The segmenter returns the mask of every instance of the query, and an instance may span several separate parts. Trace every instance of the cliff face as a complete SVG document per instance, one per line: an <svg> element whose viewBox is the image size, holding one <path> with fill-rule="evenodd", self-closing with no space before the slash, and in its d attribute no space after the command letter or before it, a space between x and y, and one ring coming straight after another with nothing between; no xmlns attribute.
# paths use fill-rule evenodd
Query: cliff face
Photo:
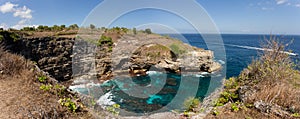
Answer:
<svg viewBox="0 0 300 119"><path fill-rule="evenodd" d="M112 75L119 75L112 72L128 72L134 75L141 74L145 74L150 68L163 69L164 71L180 73L182 68L187 71L206 72L210 72L215 71L221 68L221 65L213 61L213 52L211 51L196 48L173 39L154 34L147 34L143 33L135 34L112 34L106 33L107 36L113 38L112 41L101 41L95 49L96 67L97 76L102 80L109 79ZM0 35L3 36L1 42L5 48L11 52L19 54L30 60L35 61L40 68L51 75L59 81L64 81L72 79L72 57L73 47L75 40L75 36L68 37L56 36L40 36L22 37L23 34L11 32L1 32Z"/></svg>
<svg viewBox="0 0 300 119"><path fill-rule="evenodd" d="M72 73L72 58L71 58L73 46L75 38L53 37L41 37L21 38L15 39L15 40L11 38L11 33L6 32L1 34L5 37L4 38L1 42L6 50L23 56L27 59L29 59L36 62L39 67L44 71L49 73L51 75L56 79L60 81L65 81L71 79Z"/></svg>

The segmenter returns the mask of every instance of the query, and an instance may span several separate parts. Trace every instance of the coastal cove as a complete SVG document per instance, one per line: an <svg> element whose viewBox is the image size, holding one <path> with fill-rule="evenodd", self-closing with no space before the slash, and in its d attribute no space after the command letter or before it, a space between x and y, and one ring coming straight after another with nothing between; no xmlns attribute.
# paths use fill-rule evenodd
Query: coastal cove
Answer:
<svg viewBox="0 0 300 119"><path fill-rule="evenodd" d="M45 0L0 0L0 119L129 119L293 119L300 118L300 0L237 0L233 1L195 0L184 1L180 0L95 0L87 1Z"/></svg>
<svg viewBox="0 0 300 119"><path fill-rule="evenodd" d="M181 87L187 92L195 90L188 88L193 87L198 87L197 92L194 96L203 101L203 99L211 94L215 89L220 88L222 80L224 69L222 71L210 74L201 75L201 73L187 76L188 75L180 75L149 71L146 76L140 76L129 78L115 78L102 84L85 83L90 86L94 85L95 87L89 89L82 85L72 86L70 88L84 94L89 95L91 94L96 97L97 103L104 108L116 104L120 104L122 111L119 113L126 116L127 112L131 112L140 113L140 115L175 110L184 110L182 107L182 103L188 96L184 96L179 100L175 100L176 103L173 102L174 97L177 93L182 81L186 81L190 83ZM241 71L248 66L251 61L259 56L259 52L262 52L260 44L263 42L265 37L268 38L268 35L234 35L224 34L222 36L226 50L227 63L221 59L218 58L218 54L215 54L215 61L227 66L226 75L227 78L235 76L238 76ZM135 90L137 85L146 86L158 86L165 84L163 88L155 95L149 95L145 98L135 98L125 93L129 90ZM188 40L188 43L193 46L200 48L208 49L200 34L182 34L186 38L181 40L183 41ZM299 43L300 36L285 36L286 40L284 42L290 43L292 39L294 39L293 43L288 48L296 50L288 54L295 60L299 59L300 50L295 44ZM170 37L179 39L182 37L172 34L161 34L170 36ZM98 94L93 94L94 90L101 90L103 94L96 96ZM171 102L173 106L166 106ZM146 89L143 93L147 94ZM212 44L215 45L223 45L221 44ZM142 92L134 92L138 94Z"/></svg>
<svg viewBox="0 0 300 119"><path fill-rule="evenodd" d="M85 105L94 111L105 112L116 114L122 117L139 116L149 116L157 114L173 114L178 116L186 111L187 107L184 107L184 102L191 98L195 98L201 102L199 110L204 110L202 115L208 114L213 105L214 101L222 90L224 79L237 76L255 59L259 57L262 51L273 51L269 49L264 49L259 45L270 35L260 35L222 34L223 43L211 43L208 45L217 47L221 45L225 46L226 54L221 54L216 51L211 51L207 46L200 34L159 34L140 32L135 34L129 30L125 32L126 27L124 31L115 32L114 30L109 30L102 36L95 35L90 38L95 38L97 48L89 51L97 52L90 57L85 54L80 57L76 61L76 54L83 50L77 47L78 41L82 37L75 36L76 32L70 31L69 35L51 35L41 32L35 32L36 34L29 34L25 32L9 32L5 31L1 32L4 39L1 41L5 49L9 52L19 54L32 61L43 71L45 71L47 76L52 77L51 82L62 83L74 95L78 95ZM300 36L293 36L287 35L279 40L285 44L290 43L286 50L280 52L288 55L295 61L299 60L300 48L295 44L299 44ZM96 75L93 71L89 74L81 76L76 74L76 71L85 73L89 69L95 69ZM77 61L84 61L82 65L76 65ZM92 65L85 61L95 61ZM74 66L81 70L73 70ZM19 37L11 37L15 35ZM141 42L145 44L138 44ZM95 58L91 60L89 58Z"/></svg>

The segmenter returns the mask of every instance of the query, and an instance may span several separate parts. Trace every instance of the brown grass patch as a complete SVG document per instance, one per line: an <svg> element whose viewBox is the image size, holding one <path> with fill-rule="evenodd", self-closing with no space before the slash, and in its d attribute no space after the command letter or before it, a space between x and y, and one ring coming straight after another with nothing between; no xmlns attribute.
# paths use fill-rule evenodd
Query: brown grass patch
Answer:
<svg viewBox="0 0 300 119"><path fill-rule="evenodd" d="M299 91L300 74L298 70L295 70L296 64L292 61L290 57L285 51L285 45L281 42L275 37L271 36L270 40L266 40L266 44L263 46L265 50L261 55L259 59L255 60L245 69L242 72L237 78L233 78L236 82L231 82L226 86L224 91L235 92L239 95L239 101L243 101L242 104L242 108L235 112L231 111L232 110L228 103L222 107L218 107L217 111L221 112L216 117L211 114L206 117L209 118L294 118L295 116L299 116L300 110L300 89ZM261 110L253 106L256 102L262 102L265 104L271 105L274 107L279 107L274 110L270 112L269 111ZM240 97L242 94L238 93L241 87L250 87L246 89L247 95L244 97ZM276 112L276 111L283 112L287 112L282 115ZM251 107L247 107L247 105L252 105ZM229 101L230 104L235 102ZM233 84L237 84L234 87Z"/></svg>
<svg viewBox="0 0 300 119"><path fill-rule="evenodd" d="M80 110L75 113L70 111L67 107L61 106L58 100L62 97L70 97L70 95L68 94L61 96L51 91L45 91L40 89L41 84L37 79L40 73L36 71L33 64L29 61L20 56L8 53L3 50L3 48L0 48L0 109L0 118L46 118L93 118L88 112L83 109Z"/></svg>

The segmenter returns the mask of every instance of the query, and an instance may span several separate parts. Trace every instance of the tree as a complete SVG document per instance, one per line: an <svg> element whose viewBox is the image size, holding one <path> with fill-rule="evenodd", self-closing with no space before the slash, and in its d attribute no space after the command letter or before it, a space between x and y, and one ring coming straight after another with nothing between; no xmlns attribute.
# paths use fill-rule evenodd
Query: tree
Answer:
<svg viewBox="0 0 300 119"><path fill-rule="evenodd" d="M129 31L127 28L123 27L122 26L121 30L126 33Z"/></svg>
<svg viewBox="0 0 300 119"><path fill-rule="evenodd" d="M23 31L30 31L30 27L24 27L20 30Z"/></svg>
<svg viewBox="0 0 300 119"><path fill-rule="evenodd" d="M73 24L68 27L73 30L75 29L78 29L79 28L77 24Z"/></svg>
<svg viewBox="0 0 300 119"><path fill-rule="evenodd" d="M39 25L37 28L38 31L44 31L44 26L43 25Z"/></svg>
<svg viewBox="0 0 300 119"><path fill-rule="evenodd" d="M91 24L90 23L90 28L93 29L97 28L94 26L96 25Z"/></svg>
<svg viewBox="0 0 300 119"><path fill-rule="evenodd" d="M133 28L133 32L136 36L137 33L137 29L135 28Z"/></svg>
<svg viewBox="0 0 300 119"><path fill-rule="evenodd" d="M145 33L149 34L153 34L152 33L151 29L147 28L146 30L145 28Z"/></svg>
<svg viewBox="0 0 300 119"><path fill-rule="evenodd" d="M61 25L60 27L63 31L66 27L65 25Z"/></svg>
<svg viewBox="0 0 300 119"><path fill-rule="evenodd" d="M105 30L106 28L105 27L101 27L101 30Z"/></svg>
<svg viewBox="0 0 300 119"><path fill-rule="evenodd" d="M44 31L50 31L52 29L47 26L45 26L43 27Z"/></svg>
<svg viewBox="0 0 300 119"><path fill-rule="evenodd" d="M58 25L54 25L52 28L52 31L60 31L60 27Z"/></svg>
<svg viewBox="0 0 300 119"><path fill-rule="evenodd" d="M35 27L29 27L29 31L35 31L36 30Z"/></svg>

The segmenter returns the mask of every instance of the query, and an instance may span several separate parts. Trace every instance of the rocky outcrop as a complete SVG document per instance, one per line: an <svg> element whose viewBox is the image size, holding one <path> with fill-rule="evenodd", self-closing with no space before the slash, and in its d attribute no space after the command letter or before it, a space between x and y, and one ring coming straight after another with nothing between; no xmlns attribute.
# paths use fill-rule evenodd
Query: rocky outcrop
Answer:
<svg viewBox="0 0 300 119"><path fill-rule="evenodd" d="M177 55L169 48L160 44L147 44L139 48L134 52L132 57L131 57L129 66L130 68L130 72L134 74L144 74L152 68L152 70L163 70L169 72L175 73L179 73L183 70L186 72L210 72L215 71L221 68L221 65L213 61L213 52L211 51L201 50L197 50L189 51L183 55L186 57L177 58Z"/></svg>
<svg viewBox="0 0 300 119"><path fill-rule="evenodd" d="M186 53L183 58L180 58L179 61L181 63L181 67L184 67L185 71L205 72L207 72L211 73L211 72L219 70L221 67L221 65L213 60L214 59L214 55L212 51L207 50L195 49L197 50L193 50Z"/></svg>
<svg viewBox="0 0 300 119"><path fill-rule="evenodd" d="M155 34L144 34L140 33L135 35L129 34L125 34L116 41L111 56L112 61L115 65L113 67L113 72L125 72L129 69L131 74L145 74L146 71L151 70L155 70L171 72L175 73L188 72L193 72L197 73L202 72L212 72L221 69L221 65L214 61L214 55L212 51L202 49L191 46L182 42Z"/></svg>
<svg viewBox="0 0 300 119"><path fill-rule="evenodd" d="M168 47L158 44L147 44L137 49L133 54L133 55L130 60L130 72L136 74L144 74L152 68L153 69L168 69L174 71L174 72L179 71L179 65L176 61L176 56Z"/></svg>

